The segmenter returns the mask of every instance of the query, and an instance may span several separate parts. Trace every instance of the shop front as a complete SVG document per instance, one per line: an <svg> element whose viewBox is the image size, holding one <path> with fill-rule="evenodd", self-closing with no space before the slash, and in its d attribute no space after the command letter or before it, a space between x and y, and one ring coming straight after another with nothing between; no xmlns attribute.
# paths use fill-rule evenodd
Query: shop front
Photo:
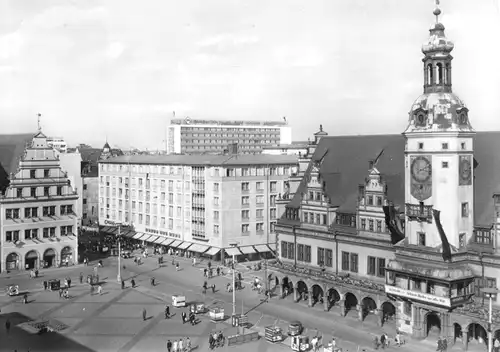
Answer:
<svg viewBox="0 0 500 352"><path fill-rule="evenodd" d="M67 246L61 250L61 265L68 265L73 264L73 251L71 247Z"/></svg>
<svg viewBox="0 0 500 352"><path fill-rule="evenodd" d="M9 254L8 254L6 258L6 270L9 271L19 270L20 268L20 257L17 253L13 252Z"/></svg>
<svg viewBox="0 0 500 352"><path fill-rule="evenodd" d="M39 260L37 251L32 250L28 252L27 252L25 256L25 269L28 270L34 269L38 269L38 264L39 266L38 260Z"/></svg>
<svg viewBox="0 0 500 352"><path fill-rule="evenodd" d="M46 268L52 267L56 265L56 253L54 249L50 248L44 252L42 260L43 261L42 265L45 269Z"/></svg>

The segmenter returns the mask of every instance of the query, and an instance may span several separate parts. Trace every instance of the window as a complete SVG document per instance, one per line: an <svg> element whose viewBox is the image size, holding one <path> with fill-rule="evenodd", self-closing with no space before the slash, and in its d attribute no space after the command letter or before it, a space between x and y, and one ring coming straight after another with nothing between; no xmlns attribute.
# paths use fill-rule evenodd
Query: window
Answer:
<svg viewBox="0 0 500 352"><path fill-rule="evenodd" d="M418 149L421 150L424 148L424 143L420 143L422 142L418 143Z"/></svg>
<svg viewBox="0 0 500 352"><path fill-rule="evenodd" d="M295 248L294 243L288 243L288 259L294 259L295 257Z"/></svg>
<svg viewBox="0 0 500 352"><path fill-rule="evenodd" d="M256 212L256 218L263 218L263 209L257 209Z"/></svg>
<svg viewBox="0 0 500 352"><path fill-rule="evenodd" d="M218 206L219 204L219 197L214 197L214 205Z"/></svg>
<svg viewBox="0 0 500 352"><path fill-rule="evenodd" d="M442 168L448 168L448 162L447 161L443 161L442 164Z"/></svg>
<svg viewBox="0 0 500 352"><path fill-rule="evenodd" d="M297 260L300 261L304 261L304 245L302 244L297 244Z"/></svg>
<svg viewBox="0 0 500 352"><path fill-rule="evenodd" d="M256 182L256 189L258 192L262 192L264 190L263 186L263 182Z"/></svg>
<svg viewBox="0 0 500 352"><path fill-rule="evenodd" d="M354 273L357 273L358 271L358 254L352 253L350 255L350 271Z"/></svg>
<svg viewBox="0 0 500 352"><path fill-rule="evenodd" d="M474 233L474 241L479 244L483 244L490 245L492 242L491 230L475 230ZM464 236L465 238L465 233Z"/></svg>
<svg viewBox="0 0 500 352"><path fill-rule="evenodd" d="M325 225L327 224L327 216L328 215L324 214L322 216L322 224Z"/></svg>
<svg viewBox="0 0 500 352"><path fill-rule="evenodd" d="M332 267L333 265L333 253L332 249L326 249L325 253L326 259L325 265L328 267Z"/></svg>
<svg viewBox="0 0 500 352"><path fill-rule="evenodd" d="M256 226L256 230L258 233L262 233L264 229L263 230L263 225L265 224L261 223L257 223Z"/></svg>
<svg viewBox="0 0 500 352"><path fill-rule="evenodd" d="M276 181L272 181L271 183L270 181L270 192L277 192L277 183Z"/></svg>
<svg viewBox="0 0 500 352"><path fill-rule="evenodd" d="M19 219L20 215L20 209L16 209L18 208L14 209L6 209L6 218L9 219Z"/></svg>
<svg viewBox="0 0 500 352"><path fill-rule="evenodd" d="M377 206L381 206L383 205L383 201L382 197L378 196L377 197Z"/></svg>
<svg viewBox="0 0 500 352"><path fill-rule="evenodd" d="M373 195L372 197L371 195L367 197L367 204L371 206L372 204L373 206Z"/></svg>
<svg viewBox="0 0 500 352"><path fill-rule="evenodd" d="M349 271L349 253L347 252L342 252L342 270L347 271Z"/></svg>
<svg viewBox="0 0 500 352"><path fill-rule="evenodd" d="M19 230L15 230L17 231L6 231L6 242L14 242L14 243L19 241Z"/></svg>
<svg viewBox="0 0 500 352"><path fill-rule="evenodd" d="M38 208L36 207L31 207L29 208L25 208L25 218L31 218L38 217Z"/></svg>
<svg viewBox="0 0 500 352"><path fill-rule="evenodd" d="M249 197L247 196L243 196L242 199L242 205L249 205Z"/></svg>
<svg viewBox="0 0 500 352"><path fill-rule="evenodd" d="M483 296L482 288L496 288L496 278L484 277L484 279L481 277L476 277L475 280L474 286L475 290L475 296L478 298ZM493 297L493 298L494 303L497 299L498 295L497 295Z"/></svg>
<svg viewBox="0 0 500 352"><path fill-rule="evenodd" d="M36 197L36 187L31 187L30 190L30 196L32 197Z"/></svg>
<svg viewBox="0 0 500 352"><path fill-rule="evenodd" d="M269 231L272 233L276 232L275 231L276 222L270 222L269 224L270 228L269 226Z"/></svg>
<svg viewBox="0 0 500 352"><path fill-rule="evenodd" d="M374 276L376 272L376 258L374 257L369 256L367 262L367 274L370 275Z"/></svg>
<svg viewBox="0 0 500 352"><path fill-rule="evenodd" d="M219 211L214 211L213 214L214 218L213 216L214 220L219 220Z"/></svg>
<svg viewBox="0 0 500 352"><path fill-rule="evenodd" d="M250 211L248 210L242 210L241 213L241 218L247 220L245 219L249 219L249 215Z"/></svg>
<svg viewBox="0 0 500 352"><path fill-rule="evenodd" d="M30 170L30 178L36 178L36 170Z"/></svg>
<svg viewBox="0 0 500 352"><path fill-rule="evenodd" d="M305 256L304 261L307 263L311 263L311 246L307 245L304 246Z"/></svg>
<svg viewBox="0 0 500 352"><path fill-rule="evenodd" d="M418 245L421 246L426 246L426 234L422 232L419 232L418 235Z"/></svg>
<svg viewBox="0 0 500 352"><path fill-rule="evenodd" d="M374 220L370 219L369 222L369 231L374 231Z"/></svg>
<svg viewBox="0 0 500 352"><path fill-rule="evenodd" d="M309 222L309 218L308 217L309 213L308 212L304 212L304 222L307 223Z"/></svg>
<svg viewBox="0 0 500 352"><path fill-rule="evenodd" d="M366 229L366 220L367 219L363 218L361 220L361 229L364 230Z"/></svg>
<svg viewBox="0 0 500 352"><path fill-rule="evenodd" d="M256 202L259 206L260 205L264 204L264 196L260 195L256 197Z"/></svg>
<svg viewBox="0 0 500 352"><path fill-rule="evenodd" d="M281 257L283 258L287 258L287 255L288 243L283 241L281 243Z"/></svg>
<svg viewBox="0 0 500 352"><path fill-rule="evenodd" d="M377 232L380 232L378 233L382 232L382 222L381 220L377 220L376 222L377 226Z"/></svg>
<svg viewBox="0 0 500 352"><path fill-rule="evenodd" d="M49 196L49 189L51 188L47 187L44 187L44 196Z"/></svg>
<svg viewBox="0 0 500 352"><path fill-rule="evenodd" d="M72 205L61 205L60 208L60 214L63 215L69 215L73 213L73 210Z"/></svg>
<svg viewBox="0 0 500 352"><path fill-rule="evenodd" d="M444 150L448 150L448 143L442 143L442 149Z"/></svg>
<svg viewBox="0 0 500 352"><path fill-rule="evenodd" d="M219 225L214 225L214 234L219 234Z"/></svg>
<svg viewBox="0 0 500 352"><path fill-rule="evenodd" d="M57 186L57 195L60 196L62 195L62 186Z"/></svg>
<svg viewBox="0 0 500 352"><path fill-rule="evenodd" d="M276 206L276 202L277 196L275 195L271 195L270 198L270 206Z"/></svg>
<svg viewBox="0 0 500 352"><path fill-rule="evenodd" d="M461 216L464 217L468 217L469 215L469 206L467 202L461 204Z"/></svg>
<svg viewBox="0 0 500 352"><path fill-rule="evenodd" d="M377 276L380 277L385 277L385 259L383 258L378 258L377 263L378 261L377 270Z"/></svg>
<svg viewBox="0 0 500 352"><path fill-rule="evenodd" d="M219 183L214 183L213 186L213 191L216 193L220 192L219 191Z"/></svg>
<svg viewBox="0 0 500 352"><path fill-rule="evenodd" d="M463 248L465 247L466 239L466 234L464 233L460 233L459 236L459 248Z"/></svg>
<svg viewBox="0 0 500 352"><path fill-rule="evenodd" d="M242 233L247 234L249 231L249 225L247 224L243 224L241 228L242 229Z"/></svg>
<svg viewBox="0 0 500 352"><path fill-rule="evenodd" d="M22 198L23 196L23 188L17 188L17 198Z"/></svg>
<svg viewBox="0 0 500 352"><path fill-rule="evenodd" d="M270 219L274 220L275 219L277 218L277 210L275 209L271 209L270 212Z"/></svg>
<svg viewBox="0 0 500 352"><path fill-rule="evenodd" d="M323 248L318 247L317 250L317 264L318 266L322 266L325 265L325 249Z"/></svg>
<svg viewBox="0 0 500 352"><path fill-rule="evenodd" d="M60 230L61 232L61 236L68 236L68 235L73 233L73 226L61 226Z"/></svg>
<svg viewBox="0 0 500 352"><path fill-rule="evenodd" d="M241 190L244 192L248 192L249 190L249 182L243 182L241 185Z"/></svg>
<svg viewBox="0 0 500 352"><path fill-rule="evenodd" d="M461 144L461 149L464 150L466 149L466 144L467 143L463 142Z"/></svg>

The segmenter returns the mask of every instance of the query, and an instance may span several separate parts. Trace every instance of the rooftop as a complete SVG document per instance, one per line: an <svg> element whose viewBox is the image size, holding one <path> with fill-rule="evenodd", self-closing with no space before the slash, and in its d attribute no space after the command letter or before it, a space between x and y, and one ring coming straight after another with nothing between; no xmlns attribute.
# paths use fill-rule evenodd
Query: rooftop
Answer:
<svg viewBox="0 0 500 352"><path fill-rule="evenodd" d="M298 160L297 156L291 155L276 155L254 154L228 155L214 155L178 154L174 155L126 155L113 158L99 162L106 164L139 164L172 165L206 166L217 165L233 166L242 165L284 165L297 164Z"/></svg>
<svg viewBox="0 0 500 352"><path fill-rule="evenodd" d="M279 126L277 127L289 125L286 120L278 121L261 121L239 120L214 120L196 119L192 119L188 117L180 119L172 119L171 122L172 125L209 125L232 126L262 126L266 127Z"/></svg>
<svg viewBox="0 0 500 352"><path fill-rule="evenodd" d="M325 183L325 191L331 200L332 205L339 207L339 211L353 213L356 209L358 193L358 185L363 183L368 174L369 162L374 160L383 151L376 166L387 183L389 199L402 210L405 202L404 185L404 159L405 141L403 135L369 135L365 136L328 136L321 139L312 158L318 160L327 152L320 169L321 178ZM500 157L496 151L500 149L500 132L478 132L474 141L474 157L479 166L474 170L475 182L475 195L474 210L476 226L491 226L494 219L493 194L500 191ZM288 206L299 207L301 202L301 193L298 189Z"/></svg>

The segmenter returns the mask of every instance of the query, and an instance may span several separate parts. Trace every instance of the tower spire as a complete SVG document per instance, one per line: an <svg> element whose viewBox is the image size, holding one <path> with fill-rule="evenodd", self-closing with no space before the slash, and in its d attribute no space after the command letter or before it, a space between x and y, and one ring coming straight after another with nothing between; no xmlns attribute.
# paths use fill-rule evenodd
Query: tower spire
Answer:
<svg viewBox="0 0 500 352"><path fill-rule="evenodd" d="M37 116L37 124L38 132L41 132L41 115L42 117L41 113L38 113Z"/></svg>
<svg viewBox="0 0 500 352"><path fill-rule="evenodd" d="M436 20L436 24L439 23L439 16L441 13L440 6L439 8L440 2L440 0L435 0L435 10L433 12L434 16L435 14Z"/></svg>

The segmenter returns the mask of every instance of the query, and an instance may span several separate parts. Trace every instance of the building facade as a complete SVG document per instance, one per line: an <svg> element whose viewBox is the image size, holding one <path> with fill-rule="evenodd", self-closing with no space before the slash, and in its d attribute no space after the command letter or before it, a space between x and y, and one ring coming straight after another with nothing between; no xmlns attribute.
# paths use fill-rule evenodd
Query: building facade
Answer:
<svg viewBox="0 0 500 352"><path fill-rule="evenodd" d="M450 343L461 343L467 349L469 340L487 341L488 321L488 300L482 293L483 288L496 287L500 268L500 253L498 233L500 197L498 193L498 156L492 157L490 151L499 148L500 133L476 133L471 126L467 108L452 91L451 52L454 45L445 37L444 27L438 20L440 9L435 9L436 23L431 27L429 40L422 46L424 70L424 92L411 107L408 124L403 135L330 137L317 133L306 154L300 156L298 176L290 178L290 190L279 202L284 212L277 225L279 261L272 264L281 283L279 287L293 293L296 301L306 296L311 307L319 297L323 298L325 311L337 307L343 317L353 311L361 322L373 314L379 324L392 324L401 331L419 338L436 340L438 336L445 336ZM498 300L494 297L492 332L500 338L500 309Z"/></svg>
<svg viewBox="0 0 500 352"><path fill-rule="evenodd" d="M67 151L66 153L58 152L57 156L59 160L61 169L65 172L69 182L73 190L79 197L74 211L77 216L77 223L79 228L82 224L83 212L83 196L82 198L83 190L83 181L81 169L82 162L82 158L80 153L77 149L75 152Z"/></svg>
<svg viewBox="0 0 500 352"><path fill-rule="evenodd" d="M66 172L61 169L58 153L52 148L48 146L46 136L40 131L34 136L21 157L16 171L10 174L10 183L0 198L0 268L1 272L56 266L62 263L71 265L78 260L77 217L75 211L78 200L78 196L70 184Z"/></svg>
<svg viewBox="0 0 500 352"><path fill-rule="evenodd" d="M67 145L67 144L63 138L61 137L47 137L47 142L48 146L62 153L66 153L68 148Z"/></svg>
<svg viewBox="0 0 500 352"><path fill-rule="evenodd" d="M307 147L310 142L292 142L292 144L283 144L276 146L266 146L262 147L262 153L272 155L298 155L307 153Z"/></svg>
<svg viewBox="0 0 500 352"><path fill-rule="evenodd" d="M161 156L131 155L101 161L99 165L99 223L104 226L110 222L117 222L133 226L136 232L154 236L147 241L157 243L156 239L175 240L185 248L194 252L204 253L211 247L211 255L215 255L235 241L245 254L256 253L252 245L263 245L269 251L266 245L275 242L275 226L277 219L277 209L276 200L287 190L289 176L296 171L297 158L293 156L241 155L224 156L220 155L165 155Z"/></svg>
<svg viewBox="0 0 500 352"><path fill-rule="evenodd" d="M237 120L231 121L227 120L206 120L190 119L189 117L184 119L173 119L167 129L167 134L166 149L168 154L191 154L212 153L221 154L227 149L230 144L238 143L239 153L261 153L263 146L273 146L292 143L291 129L286 121L249 121Z"/></svg>

